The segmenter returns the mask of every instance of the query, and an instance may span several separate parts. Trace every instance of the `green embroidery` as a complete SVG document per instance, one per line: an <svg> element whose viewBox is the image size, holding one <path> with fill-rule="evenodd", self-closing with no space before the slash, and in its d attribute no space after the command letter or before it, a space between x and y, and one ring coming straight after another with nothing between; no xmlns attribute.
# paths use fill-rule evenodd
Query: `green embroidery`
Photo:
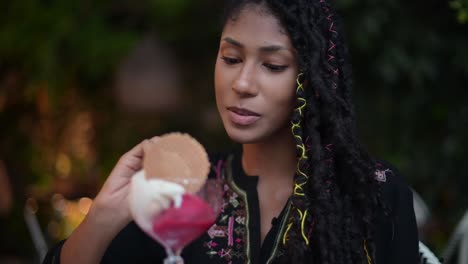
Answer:
<svg viewBox="0 0 468 264"><path fill-rule="evenodd" d="M246 259L246 264L250 264L251 263L250 258L250 235L248 225L250 216L249 215L249 206L246 192L244 191L236 185L233 179L232 170L232 165L233 155L232 154L229 158L228 157L226 170L227 174L227 183L235 192L241 196L241 197L245 202L245 209L247 213L246 215L245 222L246 224L245 233L246 239L245 237Z"/></svg>

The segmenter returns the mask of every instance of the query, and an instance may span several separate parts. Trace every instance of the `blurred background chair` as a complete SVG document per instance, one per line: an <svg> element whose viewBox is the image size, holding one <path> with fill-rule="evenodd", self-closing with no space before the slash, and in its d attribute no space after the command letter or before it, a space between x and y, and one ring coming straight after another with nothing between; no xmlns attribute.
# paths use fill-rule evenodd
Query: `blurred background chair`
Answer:
<svg viewBox="0 0 468 264"><path fill-rule="evenodd" d="M462 218L457 225L442 255L444 260L444 263L449 264L468 264L468 209Z"/></svg>
<svg viewBox="0 0 468 264"><path fill-rule="evenodd" d="M425 244L420 241L419 244L419 250L420 260L420 264L441 264L440 260L434 254Z"/></svg>
<svg viewBox="0 0 468 264"><path fill-rule="evenodd" d="M424 230L424 226L428 223L431 215L430 210L426 203L422 198L416 191L412 190L413 192L413 203L416 219L417 224L421 240L425 235L421 232ZM441 263L439 259L424 243L420 241L419 246L420 264L439 264Z"/></svg>
<svg viewBox="0 0 468 264"><path fill-rule="evenodd" d="M418 228L421 235L421 231L423 228L428 222L430 218L431 214L430 210L426 203L418 193L414 190L412 190L413 196L413 204Z"/></svg>
<svg viewBox="0 0 468 264"><path fill-rule="evenodd" d="M48 250L48 246L43 232L42 231L38 220L36 215L37 207L34 203L30 203L28 199L25 205L24 210L24 219L32 240L37 256L37 261L34 261L34 263L41 263L45 256Z"/></svg>

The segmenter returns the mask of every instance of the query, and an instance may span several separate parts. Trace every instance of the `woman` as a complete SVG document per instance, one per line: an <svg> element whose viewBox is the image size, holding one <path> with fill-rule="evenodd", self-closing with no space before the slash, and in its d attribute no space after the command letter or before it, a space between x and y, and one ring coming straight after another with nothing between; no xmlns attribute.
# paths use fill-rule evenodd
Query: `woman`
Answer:
<svg viewBox="0 0 468 264"><path fill-rule="evenodd" d="M223 212L209 231L185 249L183 253L186 263L418 263L418 240L410 191L394 169L368 155L356 138L354 115L351 99L351 77L339 19L327 0L301 0L291 1L245 0L228 2L215 70L215 89L218 109L227 133L235 141L242 144L242 150L230 154L212 158L214 171L226 181ZM84 263L159 263L165 254L162 248L141 232L130 219L126 201L130 177L141 168L142 149L153 140L145 140L121 158L98 195L87 217L66 242L51 250L45 262Z"/></svg>

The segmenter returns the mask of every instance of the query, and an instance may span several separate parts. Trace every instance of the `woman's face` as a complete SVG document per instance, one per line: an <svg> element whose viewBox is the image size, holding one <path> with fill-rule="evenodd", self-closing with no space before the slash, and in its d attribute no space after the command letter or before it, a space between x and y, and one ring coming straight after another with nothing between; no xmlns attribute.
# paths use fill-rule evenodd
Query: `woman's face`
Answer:
<svg viewBox="0 0 468 264"><path fill-rule="evenodd" d="M235 20L229 20L225 26L222 34L215 69L215 87L217 106L227 133L234 141L241 143L252 143L266 141L280 135L290 135L290 128L289 123L295 100L295 87L298 70L296 54L288 36L280 25L277 19L260 7L247 6Z"/></svg>

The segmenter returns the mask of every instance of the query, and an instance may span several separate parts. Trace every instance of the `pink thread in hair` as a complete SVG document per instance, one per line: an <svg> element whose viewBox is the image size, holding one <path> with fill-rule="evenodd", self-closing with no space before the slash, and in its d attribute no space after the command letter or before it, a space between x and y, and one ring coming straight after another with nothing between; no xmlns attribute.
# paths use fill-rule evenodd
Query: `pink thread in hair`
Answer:
<svg viewBox="0 0 468 264"><path fill-rule="evenodd" d="M311 235L313 231L314 225L315 222L313 221L310 226L309 231L307 236L310 240Z"/></svg>
<svg viewBox="0 0 468 264"><path fill-rule="evenodd" d="M329 31L333 33L337 34L337 32L334 28L334 22L332 22L329 28Z"/></svg>
<svg viewBox="0 0 468 264"><path fill-rule="evenodd" d="M328 29L331 34L337 35L338 33L335 28L335 24L333 20L332 21L333 15L330 11L330 9L327 5L322 7L324 14L325 12L327 21L330 21L330 25L329 25ZM335 56L331 52L336 48L336 44L330 39L329 38L330 46L328 50L328 62L335 60ZM330 73L335 75L338 76L339 74L339 69L335 68L335 69L330 70ZM331 88L334 90L336 90L338 86L336 82L332 81ZM325 0L320 0L320 3L325 3Z"/></svg>
<svg viewBox="0 0 468 264"><path fill-rule="evenodd" d="M331 39L330 41L330 49L329 47L328 51L332 51L336 46L336 45Z"/></svg>

